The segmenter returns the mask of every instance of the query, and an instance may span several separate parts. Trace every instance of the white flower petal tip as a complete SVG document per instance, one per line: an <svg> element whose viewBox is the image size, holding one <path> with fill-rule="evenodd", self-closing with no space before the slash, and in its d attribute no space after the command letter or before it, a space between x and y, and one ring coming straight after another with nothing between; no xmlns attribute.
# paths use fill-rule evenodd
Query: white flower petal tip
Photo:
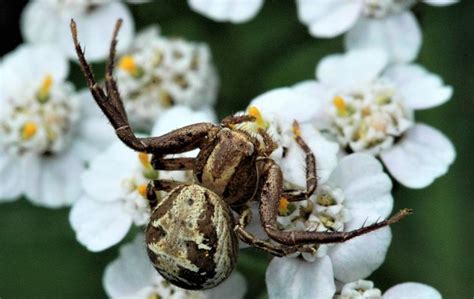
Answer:
<svg viewBox="0 0 474 299"><path fill-rule="evenodd" d="M441 294L437 290L430 286L424 284L412 282L409 282L396 285L387 290L383 295L383 299L442 299Z"/></svg>
<svg viewBox="0 0 474 299"><path fill-rule="evenodd" d="M121 241L128 231L132 223L132 219L125 213L121 205L117 203L107 203L99 202L83 197L74 204L69 215L69 221L73 229L76 233L76 237L79 242L86 247L89 251L96 252L104 250L116 244Z"/></svg>
<svg viewBox="0 0 474 299"><path fill-rule="evenodd" d="M459 0L423 0L424 3L434 6L446 6L455 4L459 3Z"/></svg>
<svg viewBox="0 0 474 299"><path fill-rule="evenodd" d="M366 18L361 18L345 37L345 47L349 50L353 50L367 48L380 48L390 55L390 61L397 63L413 61L417 56L421 47L422 39L422 35L421 30L413 13L409 12L400 13L380 19Z"/></svg>
<svg viewBox="0 0 474 299"><path fill-rule="evenodd" d="M118 53L127 48L133 37L134 33L134 22L131 14L126 5L117 1L111 1L108 3L102 3L92 7L87 4L70 4L52 3L58 1L32 1L27 4L21 16L21 29L24 39L29 42L36 44L53 44L72 60L77 61L76 53L72 44L69 28L69 22L73 17L78 25L80 42L85 46L88 60L92 62L104 59L108 54L108 43L104 43L104 40L109 40L111 36L116 20L123 19L123 25L119 34L118 38L120 42L117 46Z"/></svg>
<svg viewBox="0 0 474 299"><path fill-rule="evenodd" d="M167 110L162 113L159 117L152 130L151 136L158 136L169 132L176 129L189 125L202 122L209 122L213 123L217 122L217 117L214 111L211 106L204 107L199 110L194 110L187 106L181 105L177 106L174 106Z"/></svg>
<svg viewBox="0 0 474 299"><path fill-rule="evenodd" d="M367 277L374 271L381 266L386 256L392 237L391 231L389 227L385 227L364 235L355 238L346 242L337 245L330 249L329 253L334 271L334 277L338 280L345 282L348 282Z"/></svg>
<svg viewBox="0 0 474 299"><path fill-rule="evenodd" d="M355 50L342 54L329 55L322 59L318 65L316 71L316 76L320 81L320 82L329 86L340 88L354 88L358 85L368 83L376 78L386 66L388 62L388 58L384 51L377 49L362 49L360 50Z"/></svg>
<svg viewBox="0 0 474 299"><path fill-rule="evenodd" d="M450 165L454 162L456 155L455 148L448 138L444 136L441 132L429 126L422 124L417 124L406 132L405 136L393 147L381 153L381 157L384 163L393 177L402 184L407 187L416 189L427 187L437 178L445 174L448 170Z"/></svg>
<svg viewBox="0 0 474 299"><path fill-rule="evenodd" d="M371 155L362 153L356 153L347 156L341 159L337 167L331 175L328 181L329 184L339 186L344 192L345 198L344 205L350 209L351 213L351 219L347 225L347 230L357 229L365 222L368 224L389 216L393 208L393 198L391 194L392 182L390 178L383 170L382 164L375 158Z"/></svg>
<svg viewBox="0 0 474 299"><path fill-rule="evenodd" d="M247 0L243 1L239 0L222 0L218 1L212 0L188 0L188 3L192 10L209 18L215 21L222 22L243 23L255 17L263 5L263 0Z"/></svg>
<svg viewBox="0 0 474 299"><path fill-rule="evenodd" d="M402 98L407 106L413 109L425 109L438 106L448 101L452 96L453 90L451 86L444 85L443 80L438 75L428 72L423 66L412 64L407 65L399 65L388 68L384 75L393 80L397 85Z"/></svg>
<svg viewBox="0 0 474 299"><path fill-rule="evenodd" d="M336 0L320 2L316 2L312 0L297 0L298 17L300 21L309 27L310 34L315 37L330 38L337 36L349 30L354 24L360 16L363 5L362 1L342 1Z"/></svg>
<svg viewBox="0 0 474 299"><path fill-rule="evenodd" d="M288 257L284 258L273 258L266 271L266 283L270 299L301 299L305 298L322 299L332 298L336 291L330 258L326 256L310 263L300 259Z"/></svg>

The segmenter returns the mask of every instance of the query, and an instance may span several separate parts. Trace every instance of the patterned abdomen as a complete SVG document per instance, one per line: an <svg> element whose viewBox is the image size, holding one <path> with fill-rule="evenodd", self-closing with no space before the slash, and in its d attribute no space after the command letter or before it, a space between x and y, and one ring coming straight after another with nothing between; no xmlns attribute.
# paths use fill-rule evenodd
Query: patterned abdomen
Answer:
<svg viewBox="0 0 474 299"><path fill-rule="evenodd" d="M146 241L148 254L154 266L160 274L172 283L182 288L195 290L215 287L229 276L236 264L238 249L238 243L233 228L233 218L230 209L214 192L198 185L182 185L172 190L159 204L152 213L146 232Z"/></svg>

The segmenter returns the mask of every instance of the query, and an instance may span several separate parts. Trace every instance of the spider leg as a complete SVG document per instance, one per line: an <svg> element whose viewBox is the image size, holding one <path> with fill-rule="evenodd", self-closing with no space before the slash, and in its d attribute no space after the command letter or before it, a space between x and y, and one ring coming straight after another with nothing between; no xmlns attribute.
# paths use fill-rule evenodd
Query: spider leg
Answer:
<svg viewBox="0 0 474 299"><path fill-rule="evenodd" d="M317 179L316 160L314 154L310 148L301 136L300 126L296 120L293 123L293 132L295 140L300 147L305 153L306 173L306 190L287 190L283 191L282 196L291 202L294 201L299 201L307 199L313 194L317 187Z"/></svg>
<svg viewBox="0 0 474 299"><path fill-rule="evenodd" d="M151 164L154 169L159 170L165 170L169 171L178 170L192 170L194 169L194 165L196 158L188 158L184 157L176 158L165 158L161 156L157 155L153 155L151 160Z"/></svg>
<svg viewBox="0 0 474 299"><path fill-rule="evenodd" d="M252 214L251 210L248 206L244 206L238 209L234 209L239 215L238 224L234 226L234 231L238 234L239 239L253 247L276 256L281 257L289 255L298 252L309 252L314 253L318 249L313 246L308 245L298 246L288 246L281 244L273 243L269 241L263 240L259 238L250 232L245 229L245 228L250 222Z"/></svg>
<svg viewBox="0 0 474 299"><path fill-rule="evenodd" d="M227 127L231 127L234 125L239 124L245 122L253 122L255 121L255 117L250 115L244 115L236 116L232 115L224 118L221 122L222 126Z"/></svg>
<svg viewBox="0 0 474 299"><path fill-rule="evenodd" d="M405 209L388 219L355 230L344 232L284 231L278 229L276 224L277 220L279 202L282 191L282 174L280 168L273 160L267 159L264 164L260 164L263 182L261 183L259 192L260 196L260 214L263 227L266 232L273 240L286 245L295 245L317 243L321 244L328 243L334 243L343 242L356 237L395 223L413 212L409 209Z"/></svg>
<svg viewBox="0 0 474 299"><path fill-rule="evenodd" d="M153 180L155 181L150 181L147 186L146 195L148 201L151 209L152 210L157 206L158 202L158 197L157 192L162 191L169 192L175 188L180 185L183 185L184 183L176 181L170 180Z"/></svg>
<svg viewBox="0 0 474 299"><path fill-rule="evenodd" d="M115 54L116 36L121 24L120 19L116 25L111 43L110 56L107 65L106 83L107 95L96 81L90 66L85 58L84 53L78 41L76 23L72 19L70 26L75 48L79 61L80 66L94 99L114 128L118 137L127 145L134 150L150 153L158 153L162 155L188 151L198 147L204 138L213 130L217 130L219 126L209 123L200 123L181 128L164 135L157 137L139 138L135 136L129 124L118 90L116 83L112 76L113 68L113 62Z"/></svg>

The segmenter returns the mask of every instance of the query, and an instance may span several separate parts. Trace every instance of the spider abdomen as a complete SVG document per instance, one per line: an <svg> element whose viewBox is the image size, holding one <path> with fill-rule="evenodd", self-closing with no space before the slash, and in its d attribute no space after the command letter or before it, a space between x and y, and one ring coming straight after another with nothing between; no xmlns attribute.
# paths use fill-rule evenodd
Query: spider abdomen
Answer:
<svg viewBox="0 0 474 299"><path fill-rule="evenodd" d="M205 289L214 287L227 278L232 271L236 263L238 248L238 244L233 228L233 219L229 207L213 192L199 185L181 185L172 190L159 204L152 213L146 232L146 241L148 254L154 266L160 274L177 286L188 289Z"/></svg>

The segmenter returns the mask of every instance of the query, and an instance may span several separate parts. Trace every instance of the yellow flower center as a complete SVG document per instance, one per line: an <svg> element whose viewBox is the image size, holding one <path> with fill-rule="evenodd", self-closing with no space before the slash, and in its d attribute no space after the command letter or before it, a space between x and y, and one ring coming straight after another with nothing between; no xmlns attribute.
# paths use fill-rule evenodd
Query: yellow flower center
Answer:
<svg viewBox="0 0 474 299"><path fill-rule="evenodd" d="M25 123L22 129L21 134L22 139L27 140L33 137L37 132L38 127L36 123L31 121Z"/></svg>
<svg viewBox="0 0 474 299"><path fill-rule="evenodd" d="M53 84L53 77L49 74L47 74L43 79L43 80L38 91L38 95L37 96L39 101L43 103L47 101L49 97L50 91Z"/></svg>
<svg viewBox="0 0 474 299"><path fill-rule="evenodd" d="M139 152L138 155L138 157L142 166L147 170L152 169L152 166L150 162L149 156L148 154L143 152Z"/></svg>
<svg viewBox="0 0 474 299"><path fill-rule="evenodd" d="M136 189L139 194L143 197L146 198L147 196L147 185L145 184L140 184L142 185L138 185Z"/></svg>
<svg viewBox="0 0 474 299"><path fill-rule="evenodd" d="M344 100L341 96L335 96L333 99L333 103L336 108L339 115L344 116L348 114L347 106Z"/></svg>
<svg viewBox="0 0 474 299"><path fill-rule="evenodd" d="M282 215L286 215L288 212L288 208L289 202L285 197L281 197L279 201L279 214Z"/></svg>
<svg viewBox="0 0 474 299"><path fill-rule="evenodd" d="M134 58L130 55L125 55L119 60L118 67L123 70L127 72L131 75L135 77L139 77L141 74L141 69L137 66L135 61Z"/></svg>
<svg viewBox="0 0 474 299"><path fill-rule="evenodd" d="M263 118L261 113L259 109L255 106L250 106L248 109L248 115L255 117L256 121L255 122L259 128L267 129L268 125Z"/></svg>

